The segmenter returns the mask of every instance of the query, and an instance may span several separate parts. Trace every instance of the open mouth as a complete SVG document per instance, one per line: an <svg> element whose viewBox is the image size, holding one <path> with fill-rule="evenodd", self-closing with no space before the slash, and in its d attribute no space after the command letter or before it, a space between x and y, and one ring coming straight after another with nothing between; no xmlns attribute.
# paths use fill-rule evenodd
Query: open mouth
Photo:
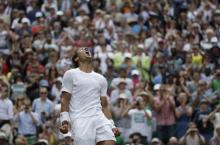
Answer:
<svg viewBox="0 0 220 145"><path fill-rule="evenodd" d="M88 48L85 48L85 53L90 56L91 56L91 54Z"/></svg>

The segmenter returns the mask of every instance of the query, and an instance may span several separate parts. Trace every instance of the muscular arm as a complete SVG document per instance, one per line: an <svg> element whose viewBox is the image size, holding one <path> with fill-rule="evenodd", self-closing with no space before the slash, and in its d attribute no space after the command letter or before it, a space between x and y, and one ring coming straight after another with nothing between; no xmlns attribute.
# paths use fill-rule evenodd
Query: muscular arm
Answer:
<svg viewBox="0 0 220 145"><path fill-rule="evenodd" d="M68 112L69 110L69 104L71 96L71 94L66 92L62 92L61 97L61 112Z"/></svg>
<svg viewBox="0 0 220 145"><path fill-rule="evenodd" d="M102 95L100 99L101 99L102 110L104 114L108 119L112 119L112 116L110 104L109 106L108 103L107 97L103 96Z"/></svg>

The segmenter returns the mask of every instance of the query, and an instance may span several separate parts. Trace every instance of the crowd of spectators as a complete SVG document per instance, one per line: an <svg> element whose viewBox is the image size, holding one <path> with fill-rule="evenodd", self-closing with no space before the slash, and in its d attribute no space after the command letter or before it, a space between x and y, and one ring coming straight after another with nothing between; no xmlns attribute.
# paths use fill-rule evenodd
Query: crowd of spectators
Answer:
<svg viewBox="0 0 220 145"><path fill-rule="evenodd" d="M75 67L71 58L79 47L88 47L94 56L93 66L95 71L105 76L108 82L109 107L112 111L112 115L116 125L121 131L121 135L117 137L117 145L141 145L145 144L158 145L220 145L220 49L220 0L90 0L0 0L0 145L70 145L75 144L69 134L60 134L58 130L59 126L60 97L62 85L62 77L65 71Z"/></svg>

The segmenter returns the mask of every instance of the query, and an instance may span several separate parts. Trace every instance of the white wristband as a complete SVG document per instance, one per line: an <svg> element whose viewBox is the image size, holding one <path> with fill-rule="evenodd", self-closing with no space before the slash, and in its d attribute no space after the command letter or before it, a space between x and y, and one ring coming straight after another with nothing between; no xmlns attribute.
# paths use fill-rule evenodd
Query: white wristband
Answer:
<svg viewBox="0 0 220 145"><path fill-rule="evenodd" d="M111 119L109 119L109 120L111 124L111 128L116 128L114 121Z"/></svg>
<svg viewBox="0 0 220 145"><path fill-rule="evenodd" d="M62 125L62 121L63 122L65 121L70 122L70 120L69 113L67 112L61 112L60 115L60 121Z"/></svg>

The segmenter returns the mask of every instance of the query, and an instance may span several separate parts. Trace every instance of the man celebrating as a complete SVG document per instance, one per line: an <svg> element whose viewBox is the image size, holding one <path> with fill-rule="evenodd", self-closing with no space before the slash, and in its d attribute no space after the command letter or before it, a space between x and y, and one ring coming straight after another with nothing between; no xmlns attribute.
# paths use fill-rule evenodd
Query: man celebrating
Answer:
<svg viewBox="0 0 220 145"><path fill-rule="evenodd" d="M111 114L108 108L107 97L107 82L105 78L100 74L96 73L92 70L92 56L90 52L87 48L81 48L74 54L73 61L78 68L69 70L64 74L63 79L63 85L61 99L61 112L60 116L61 124L60 130L62 133L66 133L69 131L69 127L71 127L71 132L73 136L74 142L75 145L115 145L115 135L119 134L119 130L114 126L114 122L111 120L109 120L105 117L111 118Z"/></svg>

